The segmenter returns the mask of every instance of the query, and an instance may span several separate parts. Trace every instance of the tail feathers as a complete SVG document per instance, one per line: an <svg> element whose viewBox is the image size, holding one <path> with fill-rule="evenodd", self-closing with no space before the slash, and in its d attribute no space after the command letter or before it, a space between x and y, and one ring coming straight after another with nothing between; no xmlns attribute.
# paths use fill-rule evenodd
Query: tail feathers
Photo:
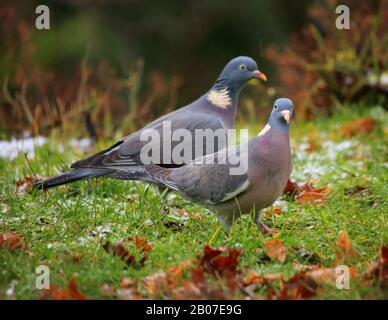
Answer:
<svg viewBox="0 0 388 320"><path fill-rule="evenodd" d="M78 180L85 179L107 175L115 171L108 169L99 169L81 168L77 168L68 171L60 175L41 181L39 181L33 184L33 187L37 189L46 189L73 182Z"/></svg>

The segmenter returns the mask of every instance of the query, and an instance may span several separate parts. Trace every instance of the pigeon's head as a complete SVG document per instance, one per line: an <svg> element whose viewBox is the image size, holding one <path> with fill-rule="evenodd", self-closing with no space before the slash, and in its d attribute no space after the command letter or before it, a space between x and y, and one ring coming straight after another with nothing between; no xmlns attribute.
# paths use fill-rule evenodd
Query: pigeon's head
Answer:
<svg viewBox="0 0 388 320"><path fill-rule="evenodd" d="M293 103L290 99L286 98L278 98L274 103L272 112L270 117L269 124L272 127L288 127L290 122L290 119L293 117L294 109Z"/></svg>
<svg viewBox="0 0 388 320"><path fill-rule="evenodd" d="M264 73L260 72L258 68L257 64L252 58L244 56L240 56L231 60L225 67L219 77L217 82L227 82L231 86L235 88L239 89L248 81L253 78L257 78L266 81L267 79Z"/></svg>

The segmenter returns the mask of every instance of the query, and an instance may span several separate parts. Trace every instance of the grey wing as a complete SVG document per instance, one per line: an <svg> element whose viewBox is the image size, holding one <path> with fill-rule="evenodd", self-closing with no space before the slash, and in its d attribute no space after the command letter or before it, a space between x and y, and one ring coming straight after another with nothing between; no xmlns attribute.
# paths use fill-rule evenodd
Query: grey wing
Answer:
<svg viewBox="0 0 388 320"><path fill-rule="evenodd" d="M71 167L88 167L111 168L122 168L130 166L137 166L143 164L141 160L140 153L142 149L149 141L141 141L141 134L146 130L151 129L156 130L160 137L160 143L159 148L163 149L163 121L171 121L171 133L178 129L185 129L189 131L194 138L196 129L210 129L214 130L224 128L223 124L218 118L202 112L197 112L181 109L176 112L158 119L144 128L128 136L111 147L95 155L75 163ZM163 159L163 155L161 150L161 159ZM223 144L220 149L227 145ZM172 148L175 147L173 143Z"/></svg>
<svg viewBox="0 0 388 320"><path fill-rule="evenodd" d="M227 201L237 196L249 188L249 182L247 173L235 174L231 174L230 169L236 166L232 164L223 163L225 152L221 152L216 155L215 164L202 164L195 161L179 168L167 169L154 165L146 166L146 172L155 180L169 187L174 190L179 192L188 198L198 202L210 204L215 204Z"/></svg>

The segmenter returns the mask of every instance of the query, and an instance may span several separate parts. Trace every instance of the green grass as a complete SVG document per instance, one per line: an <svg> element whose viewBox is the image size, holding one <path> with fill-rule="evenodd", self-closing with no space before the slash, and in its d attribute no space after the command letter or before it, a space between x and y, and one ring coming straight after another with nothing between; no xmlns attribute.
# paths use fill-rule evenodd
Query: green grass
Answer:
<svg viewBox="0 0 388 320"><path fill-rule="evenodd" d="M200 255L217 227L217 218L206 210L177 196L170 196L169 203L174 209L181 208L188 212L188 219L182 221L184 227L177 230L166 226L165 219L161 214L163 201L158 191L144 183L106 179L99 179L76 183L44 192L23 193L17 190L15 182L25 176L31 176L32 172L23 155L11 161L0 159L0 232L15 232L24 238L28 248L12 252L0 247L0 298L13 298L6 295L7 290L15 279L14 297L18 299L36 299L42 292L35 288L35 268L42 264L49 266L51 284L57 287L66 287L70 278L75 277L79 290L89 298L102 298L100 287L105 284L117 288L122 278L127 277L140 280L149 275ZM264 216L263 221L280 232L277 236L290 251L285 263L268 260L263 251L262 242L272 237L262 235L253 223L250 216L246 216L236 223L229 234L221 230L212 243L213 247L227 246L244 250L239 263L244 274L251 270L266 274L282 272L286 278L295 273L293 266L294 262L305 264L314 263L299 254L298 247L319 256L318 263L325 267L332 267L336 261L336 241L341 230L347 230L357 255L346 263L356 268L360 279L370 263L376 261L381 246L388 243L387 221L388 203L388 128L387 113L380 108L364 109L343 108L331 119L317 119L313 122L293 124L291 133L294 156L294 177L299 180L314 179L317 186L331 185L334 189L324 206L301 205L292 200L283 199L281 203L288 208L283 215ZM57 137L51 137L49 144L35 150L35 157L30 160L33 169L38 175L47 176L57 174L64 165L83 156ZM101 245L102 240L117 241L126 237L136 235L144 238L153 245L144 266L127 267L118 257L105 252ZM352 280L350 290L339 290L328 284L316 298L341 299L384 298L385 294L378 285L366 286L356 280ZM362 116L373 116L378 122L373 132L352 137L345 147L333 152L344 139L338 134L338 128L343 123ZM322 147L310 155L296 150L310 137ZM367 188L363 193L348 195L347 191L359 184ZM59 140L64 146L64 152L58 152ZM110 143L106 142L95 147L97 151ZM72 256L81 256L81 261L74 262ZM139 284L139 291L145 292ZM258 288L261 294L266 290Z"/></svg>

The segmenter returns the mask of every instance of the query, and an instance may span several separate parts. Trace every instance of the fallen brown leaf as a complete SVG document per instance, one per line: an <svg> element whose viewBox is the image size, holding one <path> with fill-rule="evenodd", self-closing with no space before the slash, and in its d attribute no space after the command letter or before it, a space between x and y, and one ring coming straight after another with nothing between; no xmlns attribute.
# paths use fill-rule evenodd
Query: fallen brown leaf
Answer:
<svg viewBox="0 0 388 320"><path fill-rule="evenodd" d="M238 281L236 277L239 272L238 269L239 257L241 254L241 250L233 249L227 247L223 247L214 249L209 246L205 246L204 250L204 254L199 264L201 269L206 273L215 276L223 278L229 289L233 292L235 291L238 285Z"/></svg>
<svg viewBox="0 0 388 320"><path fill-rule="evenodd" d="M116 293L116 289L113 287L107 284L103 284L100 288L100 292L102 296L106 298L110 298L114 297Z"/></svg>
<svg viewBox="0 0 388 320"><path fill-rule="evenodd" d="M235 276L237 272L238 259L241 254L241 250L232 249L225 247L214 249L209 246L205 246L204 250L204 254L200 262L200 266L203 267L206 272L213 275L217 274L223 276ZM223 253L228 253L228 255L223 255Z"/></svg>
<svg viewBox="0 0 388 320"><path fill-rule="evenodd" d="M71 261L74 263L78 263L82 261L83 256L81 254L77 253L72 255L71 256Z"/></svg>
<svg viewBox="0 0 388 320"><path fill-rule="evenodd" d="M273 260L277 260L281 262L284 262L288 254L288 250L285 246L284 248L282 241L280 240L274 239L270 239L272 240L268 240L263 243L265 253Z"/></svg>
<svg viewBox="0 0 388 320"><path fill-rule="evenodd" d="M134 285L135 283L134 279L126 277L120 280L120 288L126 289L129 288L129 287Z"/></svg>
<svg viewBox="0 0 388 320"><path fill-rule="evenodd" d="M45 178L38 176L26 176L16 181L16 187L19 191L23 192L27 192L35 182L37 182L42 180Z"/></svg>
<svg viewBox="0 0 388 320"><path fill-rule="evenodd" d="M304 183L297 182L291 179L290 178L287 182L283 192L288 195L295 198L296 202L300 204L319 205L323 204L326 200L329 194L332 189L331 187L327 187L315 188L311 182L302 182Z"/></svg>
<svg viewBox="0 0 388 320"><path fill-rule="evenodd" d="M120 282L120 288L116 288L107 284L103 284L100 288L101 295L106 298L113 298L115 297L120 300L137 300L142 298L140 294L137 290L136 287L132 288L130 287L136 285L136 282L134 281L130 284L124 283L128 280L126 280ZM125 285L127 287L122 287ZM130 279L128 278L123 278L126 279Z"/></svg>
<svg viewBox="0 0 388 320"><path fill-rule="evenodd" d="M138 300L142 299L141 295L140 294L137 290L133 289L117 289L116 292L116 297L120 300Z"/></svg>
<svg viewBox="0 0 388 320"><path fill-rule="evenodd" d="M336 245L338 249L337 256L338 261L342 261L341 262L346 260L346 258L351 258L355 256L355 255L352 244L350 238L348 234L345 230L342 230L336 242Z"/></svg>
<svg viewBox="0 0 388 320"><path fill-rule="evenodd" d="M311 140L309 140L307 144L307 148L306 146L305 151L309 153L316 152L319 148L318 144L315 142Z"/></svg>
<svg viewBox="0 0 388 320"><path fill-rule="evenodd" d="M106 242L103 246L106 252L111 253L120 257L124 261L125 261L128 266L133 265L137 263L144 266L144 263L148 257L148 252L151 251L152 247L145 239L136 236L135 238L131 237L118 242L114 246L110 242ZM141 255L137 262L135 255L130 253L127 247L132 243L134 243L137 253Z"/></svg>
<svg viewBox="0 0 388 320"><path fill-rule="evenodd" d="M319 254L315 252L309 251L303 248L293 247L293 248L298 255L300 257L311 264L319 264L319 263L321 260L321 258Z"/></svg>
<svg viewBox="0 0 388 320"><path fill-rule="evenodd" d="M378 260L366 271L364 275L364 279L368 281L375 281L377 280L382 288L388 288L388 246L382 246L380 252L380 256Z"/></svg>
<svg viewBox="0 0 388 320"><path fill-rule="evenodd" d="M285 187L283 192L291 196L294 196L301 193L303 191L312 189L312 183L310 182L299 183L292 179L288 179L288 180Z"/></svg>
<svg viewBox="0 0 388 320"><path fill-rule="evenodd" d="M193 265L194 261L193 259L189 259L174 267L171 267L168 271L168 282L170 286L174 286L182 280L183 272Z"/></svg>
<svg viewBox="0 0 388 320"><path fill-rule="evenodd" d="M332 188L328 187L323 187L321 188L312 188L304 190L299 194L295 196L296 202L300 204L316 205L320 205L324 203L326 200Z"/></svg>
<svg viewBox="0 0 388 320"><path fill-rule="evenodd" d="M265 212L267 216L275 215L279 215L283 214L283 209L280 207L273 207L275 208L270 208Z"/></svg>
<svg viewBox="0 0 388 320"><path fill-rule="evenodd" d="M313 297L316 293L318 286L314 279L305 275L304 273L298 273L290 279L286 281L283 280L281 283L281 290L276 296L277 299L308 299Z"/></svg>
<svg viewBox="0 0 388 320"><path fill-rule="evenodd" d="M267 286L268 299L306 299L311 298L317 295L317 291L324 283L335 283L337 277L336 272L336 268L324 268L317 265L302 265L298 264L294 264L294 268L297 272L291 278L287 280L284 279L282 273L266 274L260 274L253 272L248 273L243 283L245 287L250 285ZM350 276L355 279L357 276L355 269L349 266ZM274 289L273 282L280 282L282 288L278 291Z"/></svg>
<svg viewBox="0 0 388 320"><path fill-rule="evenodd" d="M253 271L250 271L244 280L243 283L244 287L252 284L263 285L269 282L281 280L282 279L282 275L279 271L279 273L269 274L259 274Z"/></svg>
<svg viewBox="0 0 388 320"><path fill-rule="evenodd" d="M375 119L370 117L365 117L367 118L361 118L354 120L348 122L343 125L340 129L341 132L343 137L348 138L352 137L360 133L368 133L372 132L376 124L376 120Z"/></svg>
<svg viewBox="0 0 388 320"><path fill-rule="evenodd" d="M68 285L68 288L64 289L59 289L53 286L49 289L44 291L42 295L38 298L45 300L85 300L86 296L78 291L78 287L76 282L74 278L71 278Z"/></svg>
<svg viewBox="0 0 388 320"><path fill-rule="evenodd" d="M153 296L157 294L157 293L168 289L168 278L166 272L158 272L148 276L143 279L143 284L149 295Z"/></svg>
<svg viewBox="0 0 388 320"><path fill-rule="evenodd" d="M183 262L177 266L169 268L166 272L159 272L152 274L148 276L143 279L143 284L146 289L151 296L154 296L157 292L168 289L172 289L182 282L182 276L184 271L191 267L193 263L193 258Z"/></svg>
<svg viewBox="0 0 388 320"><path fill-rule="evenodd" d="M3 248L11 252L16 251L14 250L22 249L25 245L23 238L22 238L15 233L11 232L7 233L4 233L0 234L0 248Z"/></svg>
<svg viewBox="0 0 388 320"><path fill-rule="evenodd" d="M350 196L348 195L353 195L361 193L369 188L366 188L368 187L358 185L356 186L355 186L349 189L345 190L344 194Z"/></svg>

